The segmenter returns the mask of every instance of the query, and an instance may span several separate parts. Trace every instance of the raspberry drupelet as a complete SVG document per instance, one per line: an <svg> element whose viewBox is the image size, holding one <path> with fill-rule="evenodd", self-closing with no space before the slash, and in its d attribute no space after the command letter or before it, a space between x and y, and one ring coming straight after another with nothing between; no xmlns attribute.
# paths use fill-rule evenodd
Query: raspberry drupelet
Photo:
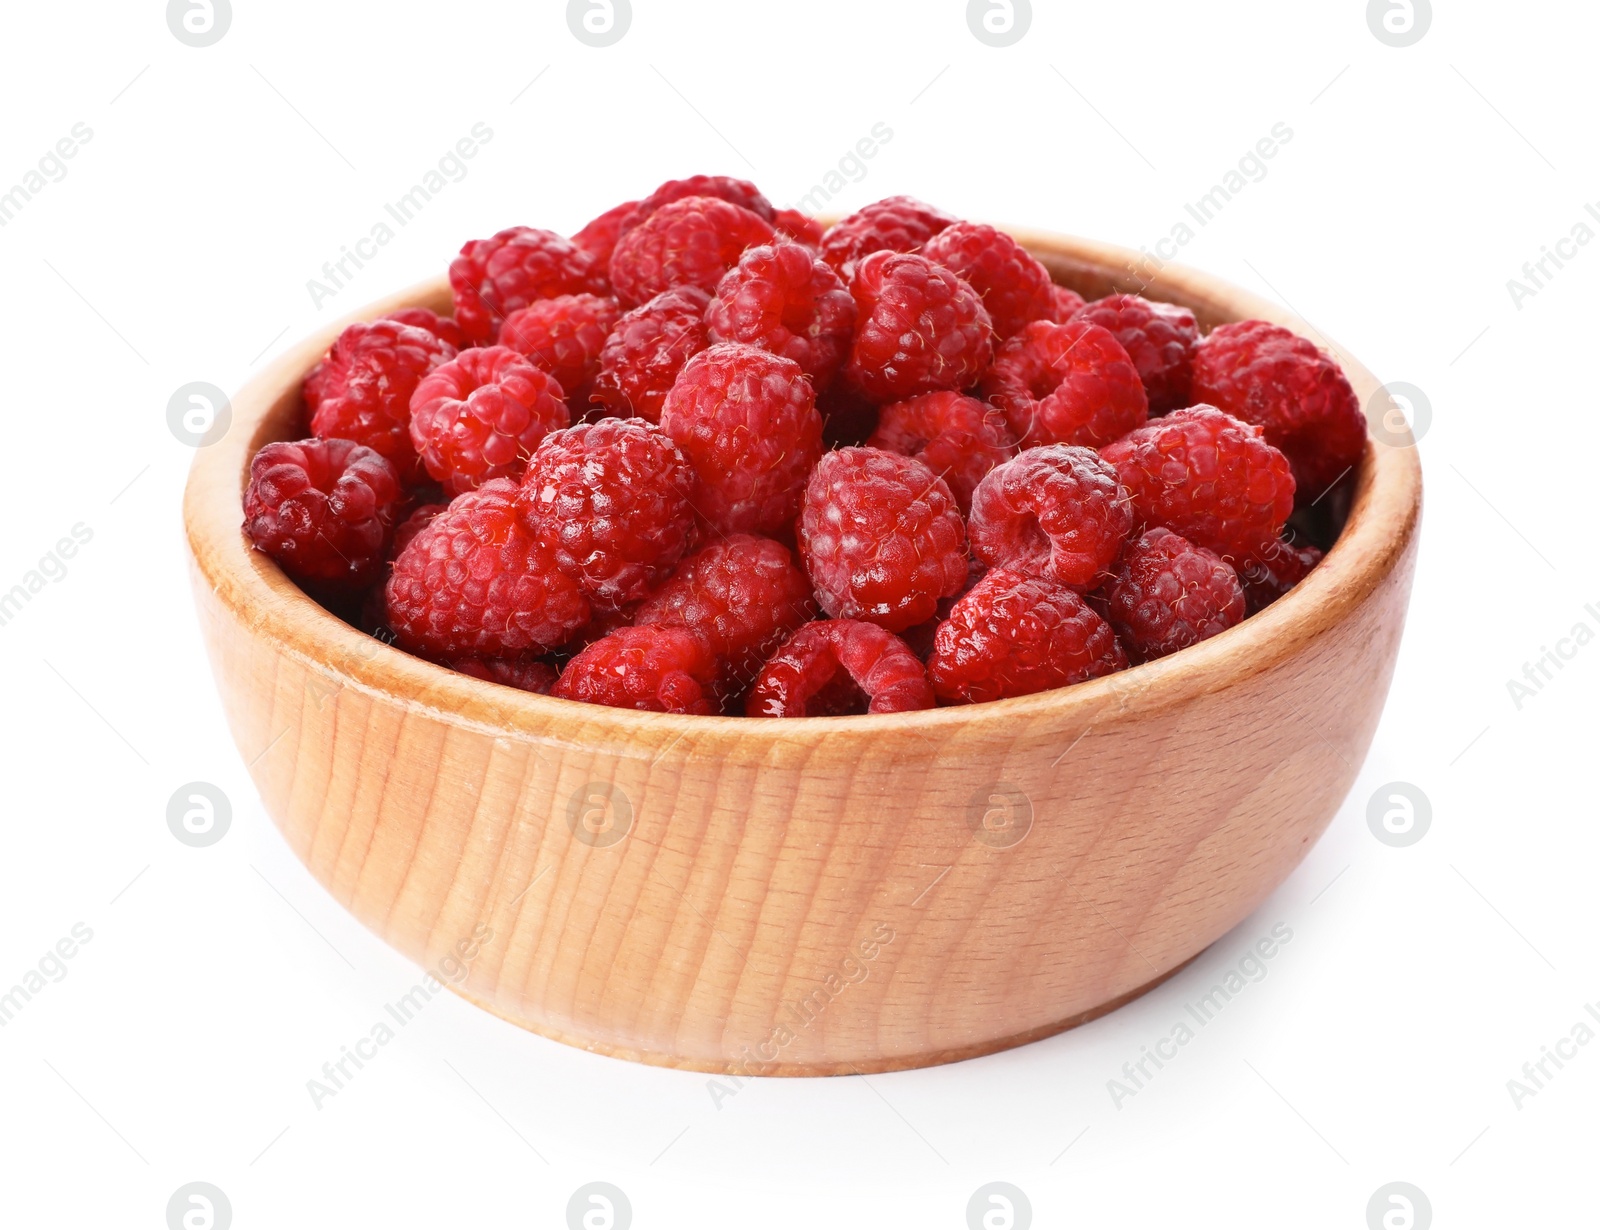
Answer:
<svg viewBox="0 0 1600 1230"><path fill-rule="evenodd" d="M1323 558L1323 552L1314 545L1294 543L1286 537L1269 543L1236 564L1236 569L1244 590L1248 613L1255 614L1281 597L1306 577Z"/></svg>
<svg viewBox="0 0 1600 1230"><path fill-rule="evenodd" d="M1262 438L1261 430L1206 404L1171 412L1100 450L1102 457L1114 466L1133 503L1138 525L1163 526L1228 559L1244 558L1278 538L1294 504L1295 481L1285 456Z"/></svg>
<svg viewBox="0 0 1600 1230"><path fill-rule="evenodd" d="M798 363L819 393L828 387L848 354L856 322L856 302L836 273L809 248L793 241L780 241L747 249L735 267L721 278L705 318L711 340L741 342L761 347Z"/></svg>
<svg viewBox="0 0 1600 1230"><path fill-rule="evenodd" d="M728 681L736 687L747 685L781 641L812 616L815 605L807 577L796 565L788 548L772 539L735 533L683 559L673 573L642 602L635 614L635 623L681 626L699 635L723 663Z"/></svg>
<svg viewBox="0 0 1600 1230"><path fill-rule="evenodd" d="M808 479L799 529L801 557L822 609L837 618L866 620L896 633L933 617L940 599L959 592L967 580L969 566L961 514L947 484L920 461L875 448L851 447L826 454Z"/></svg>
<svg viewBox="0 0 1600 1230"><path fill-rule="evenodd" d="M904 712L934 708L935 697L923 664L901 638L874 624L852 620L824 620L806 624L778 649L758 675L746 704L746 714L755 717L807 717Z"/></svg>
<svg viewBox="0 0 1600 1230"><path fill-rule="evenodd" d="M1128 544L1103 592L1108 619L1133 663L1167 656L1238 624L1246 615L1245 595L1235 570L1219 556L1164 528L1155 526Z"/></svg>
<svg viewBox="0 0 1600 1230"><path fill-rule="evenodd" d="M1280 326L1256 319L1219 326L1198 345L1194 362L1193 397L1262 428L1267 442L1289 457L1302 504L1312 502L1361 461L1366 441L1366 422L1353 388L1339 365L1313 343Z"/></svg>
<svg viewBox="0 0 1600 1230"><path fill-rule="evenodd" d="M602 349L622 314L614 298L584 294L560 296L539 300L510 314L500 329L499 344L514 350L551 375L563 389L572 417L582 417L588 410L593 381L598 372Z"/></svg>
<svg viewBox="0 0 1600 1230"><path fill-rule="evenodd" d="M928 668L938 698L951 703L974 703L1027 695L1109 674L1127 667L1128 659L1111 628L1076 592L1052 580L999 569L990 571L958 601L936 631Z"/></svg>
<svg viewBox="0 0 1600 1230"><path fill-rule="evenodd" d="M1033 321L1052 319L1055 309L1054 287L1049 273L1037 259L1008 234L985 224L959 221L930 237L920 250L920 254L960 275L978 292L991 318L998 339L1008 338Z"/></svg>
<svg viewBox="0 0 1600 1230"><path fill-rule="evenodd" d="M428 473L452 497L495 478L519 478L533 450L548 433L568 426L570 418L560 384L513 349L496 346L469 349L433 371L418 384L412 398L410 429L411 439Z"/></svg>
<svg viewBox="0 0 1600 1230"><path fill-rule="evenodd" d="M1148 417L1147 397L1138 372L1124 348L1109 331L1093 323L1076 320L1065 324L1036 320L1001 345L981 384L982 394L1004 412L1013 434L1025 445L1059 443L1101 447L1141 425Z"/></svg>
<svg viewBox="0 0 1600 1230"><path fill-rule="evenodd" d="M584 648L567 663L550 694L556 697L619 708L666 713L710 715L720 711L716 693L717 661L709 647L693 632L674 626L651 625L619 628Z"/></svg>
<svg viewBox="0 0 1600 1230"><path fill-rule="evenodd" d="M388 314L384 319L395 321L430 333L459 351L467 347L465 336L453 319L441 316L427 308L415 307L402 309Z"/></svg>
<svg viewBox="0 0 1600 1230"><path fill-rule="evenodd" d="M704 318L711 296L696 287L680 287L664 292L622 316L603 345L594 384L593 399L616 417L638 416L654 423L659 422L662 405L686 362L710 343Z"/></svg>
<svg viewBox="0 0 1600 1230"><path fill-rule="evenodd" d="M1150 415L1159 415L1190 405L1194 355L1198 339L1198 327L1193 312L1175 304L1154 302L1132 294L1113 294L1083 307L1074 318L1104 327L1112 333L1131 358L1147 393Z"/></svg>
<svg viewBox="0 0 1600 1230"><path fill-rule="evenodd" d="M764 350L739 343L718 343L694 356L685 365L663 405L659 427L688 457L696 476L692 500L696 512L717 532L773 534L789 526L798 512L806 478L822 454L822 422L816 410L813 390L798 364Z"/></svg>
<svg viewBox="0 0 1600 1230"><path fill-rule="evenodd" d="M403 497L400 481L393 466L374 450L347 440L314 438L297 442L274 442L263 447L253 458L244 499L244 533L255 547L274 558L289 575L306 584L324 586L337 591L355 591L380 577L391 532L400 514Z"/></svg>
<svg viewBox="0 0 1600 1230"><path fill-rule="evenodd" d="M493 342L507 316L537 300L561 295L610 293L604 271L592 254L554 231L515 226L499 232L488 239L469 241L450 265L449 276L455 300L455 321L469 341L479 346Z"/></svg>
<svg viewBox="0 0 1600 1230"><path fill-rule="evenodd" d="M1026 574L1046 576L1081 592L1094 588L1106 577L1134 524L1133 504L1114 467L1091 450L1080 446L1052 445L1029 449L994 469L980 482L974 494L968 530L974 556L984 564Z"/></svg>
<svg viewBox="0 0 1600 1230"><path fill-rule="evenodd" d="M611 256L616 244L632 215L639 205L640 201L626 201L607 210L593 219L571 237L571 242L591 255L600 269L608 271Z"/></svg>
<svg viewBox="0 0 1600 1230"><path fill-rule="evenodd" d="M973 384L988 365L993 352L992 323L979 295L963 278L919 255L880 251L862 258L849 285L857 306L857 326L845 374L851 385L868 399L880 405L941 389L963 389Z"/></svg>
<svg viewBox="0 0 1600 1230"><path fill-rule="evenodd" d="M770 223L752 211L716 197L686 196L663 205L620 237L611 257L610 277L617 296L625 306L636 306L675 286L694 286L711 293L725 273L735 265L746 247L770 242L775 234Z"/></svg>
<svg viewBox="0 0 1600 1230"><path fill-rule="evenodd" d="M530 459L517 502L525 525L596 606L615 609L640 599L671 570L689 544L694 525L690 499L694 472L680 451L659 429L639 420L605 419L552 433L543 440Z"/></svg>
<svg viewBox="0 0 1600 1230"><path fill-rule="evenodd" d="M744 208L766 221L773 222L775 217L774 208L768 198L751 182L727 176L697 175L666 181L648 196L639 202L623 224L625 231L642 223L665 205L689 197L703 197L716 198Z"/></svg>
<svg viewBox="0 0 1600 1230"><path fill-rule="evenodd" d="M393 320L382 320L368 324L352 324L342 332L325 358L314 367L304 380L303 393L313 434L321 438L350 440L376 450L393 464L403 483L422 481L425 472L410 438L410 399L418 383L431 370L456 356L455 348L428 331Z"/></svg>
<svg viewBox="0 0 1600 1230"><path fill-rule="evenodd" d="M827 230L822 238L821 255L847 282L851 279L857 262L875 251L912 252L940 231L956 222L956 218L909 196L895 196L875 202L846 217Z"/></svg>
<svg viewBox="0 0 1600 1230"><path fill-rule="evenodd" d="M542 652L562 644L589 621L590 606L575 582L557 568L554 552L539 543L523 526L516 512L517 483L499 478L458 497L423 527L395 560L386 591L387 620L402 648L442 661L467 656L497 657Z"/></svg>

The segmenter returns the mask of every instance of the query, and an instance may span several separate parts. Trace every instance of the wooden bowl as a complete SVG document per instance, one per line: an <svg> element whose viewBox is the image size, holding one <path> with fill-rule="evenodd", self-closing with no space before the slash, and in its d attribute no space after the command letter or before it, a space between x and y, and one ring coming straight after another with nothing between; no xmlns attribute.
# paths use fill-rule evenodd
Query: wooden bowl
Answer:
<svg viewBox="0 0 1600 1230"><path fill-rule="evenodd" d="M339 331L333 325L296 348L238 394L228 435L198 453L186 492L185 517L201 624L234 738L281 832L310 871L361 921L452 989L522 1027L592 1051L663 1065L739 1074L857 1074L949 1062L1038 1039L1105 1013L1166 978L1247 916L1288 876L1329 822L1360 769L1390 684L1413 573L1422 484L1415 448L1369 441L1342 534L1322 565L1285 599L1227 632L1169 658L1074 687L996 703L899 715L783 720L652 715L529 695L434 666L366 636L317 605L241 537L241 495L251 456L265 442L302 435L301 378ZM1081 240L1016 231L1060 280L1090 297L1135 288L1136 253ZM1149 284L1149 295L1190 305L1205 326L1259 316L1310 332L1272 305L1199 273L1167 265ZM359 320L413 304L449 310L443 278L361 310ZM1379 383L1348 354L1333 347L1366 407Z"/></svg>

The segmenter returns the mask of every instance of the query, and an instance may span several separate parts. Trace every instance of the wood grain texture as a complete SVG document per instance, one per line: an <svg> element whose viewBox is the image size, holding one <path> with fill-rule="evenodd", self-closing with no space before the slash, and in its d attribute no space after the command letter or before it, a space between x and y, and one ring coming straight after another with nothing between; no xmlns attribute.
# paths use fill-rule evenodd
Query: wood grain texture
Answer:
<svg viewBox="0 0 1600 1230"><path fill-rule="evenodd" d="M299 380L338 332L330 326L239 392L228 437L199 452L186 493L185 517L201 624L233 734L270 813L305 866L361 921L469 999L526 1028L593 1051L659 1064L760 1075L871 1072L950 1061L1042 1037L1116 1006L1169 975L1246 917L1292 871L1335 813L1365 757L1389 684L1410 591L1422 494L1416 449L1369 443L1345 531L1322 565L1286 599L1224 634L1175 656L1069 689L975 707L876 717L769 720L651 716L524 694L436 667L366 637L318 607L241 538L241 494L250 456L263 442L299 435ZM1134 253L1080 240L1016 231L1061 280L1091 295L1137 286ZM1328 343L1277 308L1199 273L1167 265L1147 293L1191 305L1205 324L1246 317L1273 319ZM411 303L449 310L443 279L360 311L363 320ZM1333 347L1366 406L1378 382L1348 354Z"/></svg>

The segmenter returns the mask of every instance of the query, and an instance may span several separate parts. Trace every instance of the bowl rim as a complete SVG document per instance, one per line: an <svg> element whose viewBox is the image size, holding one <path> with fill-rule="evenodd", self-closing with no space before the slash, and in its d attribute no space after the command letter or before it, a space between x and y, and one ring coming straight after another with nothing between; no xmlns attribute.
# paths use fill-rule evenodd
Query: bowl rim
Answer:
<svg viewBox="0 0 1600 1230"><path fill-rule="evenodd" d="M603 707L526 692L472 677L407 653L348 624L316 602L241 534L242 498L251 459L258 446L282 435L276 428L289 398L297 401L302 378L344 327L409 306L448 307L450 289L443 273L367 305L311 334L245 383L231 402L231 425L220 440L197 449L182 502L185 534L196 578L259 636L269 638L278 650L360 692L467 728L656 762L674 745L685 758L763 763L776 743L809 752L847 733L870 737L908 731L935 736L1043 716L1058 720L1063 736L1092 726L1113 709L1123 718L1181 704L1284 662L1358 609L1401 560L1420 522L1421 465L1411 432L1384 428L1393 445L1374 438L1370 418L1392 408L1375 376L1348 352L1293 314L1210 274L1169 262L1146 278L1133 275L1150 257L1130 249L1067 235L997 224L1058 271L1188 305L1211 320L1264 318L1310 338L1340 361L1369 420L1368 438L1345 526L1323 561L1290 593L1231 629L1176 654L1094 680L1016 698L906 713L803 718L675 715Z"/></svg>

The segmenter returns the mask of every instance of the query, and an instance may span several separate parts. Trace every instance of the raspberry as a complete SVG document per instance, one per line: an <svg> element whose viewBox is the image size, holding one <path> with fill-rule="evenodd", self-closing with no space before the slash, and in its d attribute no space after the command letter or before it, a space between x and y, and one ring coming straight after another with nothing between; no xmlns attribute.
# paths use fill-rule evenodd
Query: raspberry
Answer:
<svg viewBox="0 0 1600 1230"><path fill-rule="evenodd" d="M1132 294L1115 294L1091 303L1078 312L1076 318L1107 328L1127 352L1144 384L1152 416L1188 406L1198 330L1193 311L1173 304L1154 302Z"/></svg>
<svg viewBox="0 0 1600 1230"><path fill-rule="evenodd" d="M772 219L774 227L780 236L786 236L815 250L820 248L824 234L824 229L818 221L800 211L792 209L777 210Z"/></svg>
<svg viewBox="0 0 1600 1230"><path fill-rule="evenodd" d="M829 386L850 348L856 317L856 301L832 269L804 245L783 240L746 249L736 265L720 281L705 318L712 341L734 341L759 346L798 363L818 391Z"/></svg>
<svg viewBox="0 0 1600 1230"><path fill-rule="evenodd" d="M1013 432L1025 445L1059 443L1100 447L1136 428L1148 418L1148 401L1137 371L1124 348L1109 331L1093 323L1078 321L1060 324L1036 320L1002 344L981 384L982 395L1003 410Z"/></svg>
<svg viewBox="0 0 1600 1230"><path fill-rule="evenodd" d="M516 226L499 232L489 239L469 241L450 265L449 278L455 297L455 320L468 339L478 345L490 344L497 336L505 317L539 299L569 294L608 293L604 270L590 253L554 231Z"/></svg>
<svg viewBox="0 0 1600 1230"><path fill-rule="evenodd" d="M592 383L598 371L602 348L621 315L615 299L585 294L561 296L540 300L507 316L498 336L500 345L510 347L553 376L564 391L573 416L581 416L588 408Z"/></svg>
<svg viewBox="0 0 1600 1230"><path fill-rule="evenodd" d="M345 439L368 446L389 459L404 483L423 479L423 468L409 436L410 399L419 381L432 369L456 356L455 348L428 332L392 320L350 325L342 332L327 355L306 377L303 390L315 437Z"/></svg>
<svg viewBox="0 0 1600 1230"><path fill-rule="evenodd" d="M672 713L709 715L718 712L715 690L717 663L711 651L695 634L678 627L652 625L620 628L583 649L569 661L550 694L560 698L627 709Z"/></svg>
<svg viewBox="0 0 1600 1230"><path fill-rule="evenodd" d="M958 506L946 483L920 461L876 448L852 447L826 454L815 468L806 487L799 532L802 559L823 610L838 618L867 620L895 633L932 617L940 598L960 592L968 577L968 561L964 530Z"/></svg>
<svg viewBox="0 0 1600 1230"><path fill-rule="evenodd" d="M390 542L387 558L390 563L404 550L421 530L446 509L447 504L430 502L417 506L396 526Z"/></svg>
<svg viewBox="0 0 1600 1230"><path fill-rule="evenodd" d="M1068 323L1085 305L1086 301L1079 293L1065 286L1055 285L1053 289L1053 310L1049 318L1058 323Z"/></svg>
<svg viewBox="0 0 1600 1230"><path fill-rule="evenodd" d="M1285 457L1263 439L1260 429L1230 416L1207 404L1171 412L1102 449L1102 457L1113 465L1133 501L1138 522L1147 526L1164 526L1225 558L1241 558L1277 538L1293 507L1295 482Z"/></svg>
<svg viewBox="0 0 1600 1230"><path fill-rule="evenodd" d="M797 363L748 345L721 342L696 355L685 364L661 411L661 428L686 454L696 473L694 504L698 514L720 533L774 533L791 523L798 512L806 477L821 455L821 420L814 407L813 390Z"/></svg>
<svg viewBox="0 0 1600 1230"><path fill-rule="evenodd" d="M1199 344L1194 361L1193 397L1264 429L1266 440L1289 458L1302 502L1313 501L1362 459L1367 427L1355 393L1337 362L1309 341L1275 324L1256 320L1219 326Z"/></svg>
<svg viewBox="0 0 1600 1230"><path fill-rule="evenodd" d="M695 287L678 287L663 293L622 316L602 349L592 397L616 417L636 416L658 423L664 400L687 360L710 344L703 317L711 296Z"/></svg>
<svg viewBox="0 0 1600 1230"><path fill-rule="evenodd" d="M545 434L566 427L571 420L558 382L507 346L469 349L423 378L412 395L410 437L428 472L452 496L481 485L492 478L520 477L529 456Z"/></svg>
<svg viewBox="0 0 1600 1230"><path fill-rule="evenodd" d="M610 267L612 283L621 302L632 307L676 286L691 285L710 292L747 247L772 241L773 227L756 213L715 197L687 196L664 205L623 235L614 250Z"/></svg>
<svg viewBox="0 0 1600 1230"><path fill-rule="evenodd" d="M1210 637L1240 622L1246 615L1245 595L1234 568L1215 554L1164 528L1155 526L1128 544L1104 593L1109 620L1132 661L1139 662L1163 657Z"/></svg>
<svg viewBox="0 0 1600 1230"><path fill-rule="evenodd" d="M973 703L1027 695L1123 670L1129 663L1110 626L1076 592L1051 580L998 569L991 571L954 605L948 618L938 626L928 668L937 697L955 703Z"/></svg>
<svg viewBox="0 0 1600 1230"><path fill-rule="evenodd" d="M517 484L498 478L457 497L421 530L396 559L385 593L389 622L401 647L432 658L448 660L464 656L494 657L542 652L561 644L588 621L591 609L575 583L557 568L554 553L540 544L522 525L516 513Z"/></svg>
<svg viewBox="0 0 1600 1230"><path fill-rule="evenodd" d="M875 251L912 252L937 233L958 219L909 196L895 196L870 204L841 220L824 233L821 249L822 256L848 283L859 260Z"/></svg>
<svg viewBox="0 0 1600 1230"><path fill-rule="evenodd" d="M462 657L451 660L448 664L453 669L476 678L505 685L521 690L544 695L549 694L558 676L556 669L547 662L537 657L520 656L516 657Z"/></svg>
<svg viewBox="0 0 1600 1230"><path fill-rule="evenodd" d="M781 641L812 616L813 603L809 581L795 564L789 550L775 540L737 533L684 559L670 577L639 606L635 620L637 624L667 624L684 627L702 637L736 680L748 682Z"/></svg>
<svg viewBox="0 0 1600 1230"><path fill-rule="evenodd" d="M877 251L859 261L850 287L858 309L858 323L846 373L852 384L870 400L882 404L941 389L965 388L973 383L989 363L993 348L991 319L976 291L957 275L919 255Z"/></svg>
<svg viewBox="0 0 1600 1230"><path fill-rule="evenodd" d="M399 310L390 314L383 319L395 321L430 333L440 340L447 343L458 351L466 348L467 344L464 335L453 319L442 317L429 309L414 307Z"/></svg>
<svg viewBox="0 0 1600 1230"><path fill-rule="evenodd" d="M1084 591L1096 586L1114 562L1134 523L1133 506L1113 467L1089 449L1080 446L1052 445L1029 449L990 472L974 493L969 530L974 557L986 564L1030 575L1045 575L1067 587Z"/></svg>
<svg viewBox="0 0 1600 1230"><path fill-rule="evenodd" d="M960 275L980 294L998 339L1006 339L1034 320L1052 319L1055 308L1054 286L1047 269L1011 236L983 223L958 222L934 234L920 249L922 255Z"/></svg>
<svg viewBox="0 0 1600 1230"><path fill-rule="evenodd" d="M1243 586L1248 612L1255 614L1285 594L1302 580L1323 559L1323 552L1311 544L1297 545L1285 539L1277 539L1237 563L1237 573Z"/></svg>
<svg viewBox="0 0 1600 1230"><path fill-rule="evenodd" d="M352 591L372 582L381 574L389 534L399 516L402 499L400 480L393 466L376 451L346 439L316 439L270 443L255 453L245 494L243 531L255 547L271 556L296 580Z"/></svg>
<svg viewBox="0 0 1600 1230"><path fill-rule="evenodd" d="M775 217L775 211L769 200L749 181L723 176L697 175L685 178L666 181L638 205L624 223L624 231L639 225L665 205L689 197L716 198L741 207L772 223Z"/></svg>
<svg viewBox="0 0 1600 1230"><path fill-rule="evenodd" d="M599 269L605 270L609 269L610 258L628 220L639 205L639 201L627 201L606 211L589 222L571 237L571 243L593 256Z"/></svg>
<svg viewBox="0 0 1600 1230"><path fill-rule="evenodd" d="M657 429L639 420L606 419L552 433L542 441L529 462L518 503L526 526L598 606L616 608L640 598L670 570L688 546L694 523L689 498L694 472L672 441Z"/></svg>
<svg viewBox="0 0 1600 1230"><path fill-rule="evenodd" d="M999 412L992 407L952 390L926 394L882 408L876 430L866 442L870 446L917 458L946 481L964 514L970 509L973 490L988 472L1014 455L1016 450Z"/></svg>
<svg viewBox="0 0 1600 1230"><path fill-rule="evenodd" d="M852 620L825 620L806 624L779 649L761 672L747 702L746 712L753 717L807 717L902 712L934 708L935 698L923 664L900 638L874 624Z"/></svg>

